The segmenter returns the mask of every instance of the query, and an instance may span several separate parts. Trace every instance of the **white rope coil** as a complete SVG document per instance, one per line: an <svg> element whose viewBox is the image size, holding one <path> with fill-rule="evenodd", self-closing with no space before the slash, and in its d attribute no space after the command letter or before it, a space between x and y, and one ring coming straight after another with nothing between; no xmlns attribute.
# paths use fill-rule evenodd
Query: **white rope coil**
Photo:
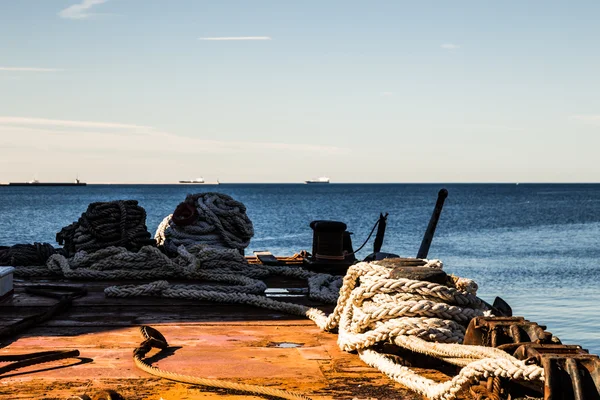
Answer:
<svg viewBox="0 0 600 400"><path fill-rule="evenodd" d="M246 206L227 195L219 193L201 193L187 196L184 202L195 208L198 214L196 220L191 224L183 226L175 224L172 213L162 221L157 230L155 236L158 245L162 245L171 253L176 253L181 244L187 247L198 244L205 244L217 249L236 249L241 250L247 247L254 232L252 223L246 214Z"/></svg>
<svg viewBox="0 0 600 400"><path fill-rule="evenodd" d="M479 315L488 308L482 301L475 301L476 282L463 278L451 278L458 288L450 288L433 283L398 279L396 285L389 279L390 269L371 263L360 263L350 267L344 279L336 308L328 317L311 309L307 314L320 328L327 330L338 329L338 343L344 351L357 350L362 360L380 370L401 384L434 400L448 400L456 398L457 393L477 380L493 376L515 379L534 380L544 380L543 369L534 365L528 365L500 350L478 346L459 345L463 340L466 324L471 316ZM370 349L374 344L387 341L410 350L430 355L464 367L458 375L448 382L438 383L418 375L406 367L396 364L387 357ZM443 297L453 302L469 303L471 307L441 306L431 306L432 301L422 299ZM434 312L447 319L412 316L426 303L427 313ZM419 300L408 300L413 293ZM402 298L403 305L398 303L397 298Z"/></svg>
<svg viewBox="0 0 600 400"><path fill-rule="evenodd" d="M516 359L498 358L487 358L471 362L461 369L460 373L450 381L439 383L418 375L408 368L395 363L385 356L372 350L364 350L358 354L365 363L378 369L407 388L422 394L433 400L451 400L456 398L459 392L476 381L492 377L498 377L533 381L538 380L543 380L543 369L535 365L527 365L523 362Z"/></svg>

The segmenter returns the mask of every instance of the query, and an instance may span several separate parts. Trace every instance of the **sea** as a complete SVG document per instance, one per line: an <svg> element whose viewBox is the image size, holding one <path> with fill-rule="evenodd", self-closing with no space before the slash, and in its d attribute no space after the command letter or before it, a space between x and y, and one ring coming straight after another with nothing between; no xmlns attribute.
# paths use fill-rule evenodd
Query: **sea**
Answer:
<svg viewBox="0 0 600 400"><path fill-rule="evenodd" d="M440 189L445 187L449 192L427 258L443 260L445 272L475 280L479 285L479 296L491 303L497 295L510 304L514 314L542 324L566 344L579 344L593 353L600 354L600 184L255 184L222 184L218 186L186 185L89 185L82 187L0 187L0 245L40 242L55 243L55 234L63 227L77 220L91 202L134 199L147 211L147 227L153 234L161 220L173 211L187 194L205 191L225 193L244 203L256 232L245 254L266 249L277 255L290 255L301 250L311 250L313 233L308 224L313 220L335 220L347 223L355 249L364 242L381 212L389 214L382 251L415 258L432 212ZM357 255L360 260L373 251L372 239Z"/></svg>

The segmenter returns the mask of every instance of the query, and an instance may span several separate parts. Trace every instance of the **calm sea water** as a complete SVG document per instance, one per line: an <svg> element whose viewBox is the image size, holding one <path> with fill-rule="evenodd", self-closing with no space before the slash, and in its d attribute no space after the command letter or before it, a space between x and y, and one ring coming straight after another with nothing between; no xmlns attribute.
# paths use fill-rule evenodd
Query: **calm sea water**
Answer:
<svg viewBox="0 0 600 400"><path fill-rule="evenodd" d="M444 186L450 191L429 255L444 261L446 272L474 279L480 284L479 295L491 303L498 294L511 305L515 313L542 324L565 342L581 344L595 354L600 353L600 184L512 184L454 184ZM121 199L137 199L148 212L147 225L152 234L164 216L169 215L186 194L196 191L217 191L228 194L245 203L255 228L255 236L248 250L269 250L275 254L286 255L311 247L312 237L309 222L316 219L331 219L345 222L353 233L355 249L365 239L380 212L390 212L383 251L415 257L441 185L366 184L295 185L291 184L232 184L208 187L173 185L89 185L85 187L0 187L0 246L41 241L54 243L56 232L79 217L91 202ZM372 243L358 254L363 257L372 251Z"/></svg>

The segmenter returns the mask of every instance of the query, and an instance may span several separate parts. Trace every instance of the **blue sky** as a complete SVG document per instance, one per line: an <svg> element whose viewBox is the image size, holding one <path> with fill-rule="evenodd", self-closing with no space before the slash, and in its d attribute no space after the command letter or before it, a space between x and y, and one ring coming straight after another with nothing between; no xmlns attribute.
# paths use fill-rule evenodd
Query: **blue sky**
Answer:
<svg viewBox="0 0 600 400"><path fill-rule="evenodd" d="M76 175L88 182L171 182L199 177L226 182L297 182L324 175L337 182L600 182L597 152L600 147L600 3L593 1L565 2L539 1L435 1L295 1L21 0L0 2L0 182L23 180L71 180Z"/></svg>

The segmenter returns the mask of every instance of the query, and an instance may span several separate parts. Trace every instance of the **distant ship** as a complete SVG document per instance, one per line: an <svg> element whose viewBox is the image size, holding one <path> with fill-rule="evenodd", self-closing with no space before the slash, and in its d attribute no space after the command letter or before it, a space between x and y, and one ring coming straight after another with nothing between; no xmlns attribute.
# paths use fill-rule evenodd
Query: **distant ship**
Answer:
<svg viewBox="0 0 600 400"><path fill-rule="evenodd" d="M82 182L78 179L75 180L75 182L41 182L36 179L28 182L10 182L9 185L12 186L86 186L88 183Z"/></svg>
<svg viewBox="0 0 600 400"><path fill-rule="evenodd" d="M304 182L307 184L328 184L330 183L330 179L327 177L321 177L315 180L308 180Z"/></svg>
<svg viewBox="0 0 600 400"><path fill-rule="evenodd" d="M206 182L202 177L192 180L180 180L179 183L182 184L199 184L214 185L218 185L219 183L218 179L216 182Z"/></svg>

